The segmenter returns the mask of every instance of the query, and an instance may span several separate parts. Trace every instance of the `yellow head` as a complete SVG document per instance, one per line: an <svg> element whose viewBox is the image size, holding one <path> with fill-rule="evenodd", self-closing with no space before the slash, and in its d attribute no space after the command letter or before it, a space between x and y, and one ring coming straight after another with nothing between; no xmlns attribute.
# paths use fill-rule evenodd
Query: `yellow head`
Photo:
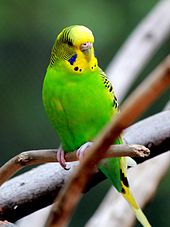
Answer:
<svg viewBox="0 0 170 227"><path fill-rule="evenodd" d="M63 39L67 39L63 41L65 41L69 40L74 46L78 48L82 43L91 42L89 43L94 43L94 37L91 31L91 30L84 26L80 25L74 25L76 26L71 26L64 29L63 30L58 36L57 38L58 40Z"/></svg>
<svg viewBox="0 0 170 227"><path fill-rule="evenodd" d="M94 50L93 45L94 41L94 37L91 31L87 27L80 25L74 25L65 28L58 35L52 50L50 65L51 67L55 66L58 62L64 61L66 66L67 67L72 71L79 73L81 73L85 70L89 70L94 71L97 67L97 60L95 56L94 55Z"/></svg>

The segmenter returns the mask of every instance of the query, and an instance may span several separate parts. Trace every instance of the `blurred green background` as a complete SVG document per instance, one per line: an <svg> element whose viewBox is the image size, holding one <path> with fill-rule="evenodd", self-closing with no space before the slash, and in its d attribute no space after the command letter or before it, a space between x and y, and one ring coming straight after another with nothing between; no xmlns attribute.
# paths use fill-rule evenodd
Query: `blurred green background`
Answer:
<svg viewBox="0 0 170 227"><path fill-rule="evenodd" d="M105 69L111 59L119 49L130 33L140 21L152 8L159 1L153 0L125 0L90 0L82 1L74 0L70 1L66 0L60 0L56 1L52 0L35 0L23 1L15 0L11 1L7 0L0 0L0 104L1 108L0 115L0 165L13 156L24 150L44 148L53 148L58 146L58 140L48 120L42 104L41 95L42 82L49 61L51 48L58 32L64 27L73 24L82 24L92 29L96 38L95 47L101 68ZM145 210L154 226L169 226L168 217L170 210L170 206L167 199L169 195L168 187L170 186L170 174L168 174L161 184L154 201ZM80 210L74 217L71 226L83 226L86 221L102 198L110 185L108 181L105 181L86 195L79 206ZM169 40L162 45L151 61L131 88L134 88L169 52L170 44ZM168 100L170 96L169 90L142 116L144 117L159 112Z"/></svg>

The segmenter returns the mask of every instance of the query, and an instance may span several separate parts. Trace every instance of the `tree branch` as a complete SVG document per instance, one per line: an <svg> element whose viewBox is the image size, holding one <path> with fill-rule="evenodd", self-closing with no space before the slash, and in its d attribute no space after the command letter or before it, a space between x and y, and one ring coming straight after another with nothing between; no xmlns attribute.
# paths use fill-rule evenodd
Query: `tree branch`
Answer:
<svg viewBox="0 0 170 227"><path fill-rule="evenodd" d="M119 102L121 101L137 76L138 76L148 63L151 58L154 54L165 41L167 39L170 37L170 15L169 11L170 5L170 1L162 0L157 3L156 5L142 21L122 46L107 68L106 72L109 77L109 79L114 86L116 95L118 98ZM166 18L166 20L162 20L162 18ZM157 25L160 25L158 30Z"/></svg>
<svg viewBox="0 0 170 227"><path fill-rule="evenodd" d="M14 178L3 184L0 189L0 220L7 220L13 222L33 212L51 204L52 204L56 196L75 170L79 162L73 162L68 164L70 168L69 172L60 167L59 164L55 163L44 164ZM133 144L137 143L142 144L145 146L150 146L151 143L153 145L150 147L151 153L148 158L155 156L163 152L170 150L170 111L165 111L160 113L139 122L131 126L125 130L124 134L124 138L127 143L131 143ZM98 172L93 177L86 188L86 191L100 182L105 179L104 175ZM141 158L135 161L142 162L146 160L146 158Z"/></svg>
<svg viewBox="0 0 170 227"><path fill-rule="evenodd" d="M36 150L26 151L19 154L14 157L6 163L0 168L0 185L1 185L18 171L24 167L29 165L46 163L51 162L58 162L56 153L58 152L58 149L44 149L40 150ZM111 145L108 151L105 155L105 158L118 157L128 156L131 157L147 157L150 153L149 149L141 145L137 145L133 144L134 145L122 144L119 145ZM75 152L67 153L65 155L65 160L68 162L77 161L76 150Z"/></svg>
<svg viewBox="0 0 170 227"><path fill-rule="evenodd" d="M92 147L88 149L89 151L73 175L71 179L60 193L54 204L47 222L46 226L52 227L55 226L66 226L73 211L81 196L81 193L85 187L89 179L92 175L94 173L95 167L104 156L104 154L108 149L110 145L119 135L122 131L124 129L130 125L165 89L169 86L170 82L170 56L161 64L154 71L132 94L126 101L122 106L122 110L119 115L112 120L112 121L97 137Z"/></svg>

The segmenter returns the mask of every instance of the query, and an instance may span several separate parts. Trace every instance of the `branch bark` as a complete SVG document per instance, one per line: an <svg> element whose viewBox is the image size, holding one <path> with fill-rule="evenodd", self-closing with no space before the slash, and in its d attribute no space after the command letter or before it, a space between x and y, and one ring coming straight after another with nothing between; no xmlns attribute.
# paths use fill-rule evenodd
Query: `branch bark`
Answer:
<svg viewBox="0 0 170 227"><path fill-rule="evenodd" d="M15 224L11 223L10 223L7 221L0 221L0 227L17 227Z"/></svg>
<svg viewBox="0 0 170 227"><path fill-rule="evenodd" d="M71 167L69 171L66 171L62 168L56 163L51 163L45 164L35 168L8 181L3 184L0 189L0 220L7 220L13 222L33 212L49 205L53 203L55 197L63 187L68 180L76 169L78 162L73 162L68 164ZM165 111L148 118L137 123L131 126L125 130L124 134L124 138L127 143L137 143L142 144L145 146L153 145L150 147L151 155L147 158L150 158L164 152L170 150L170 111ZM100 182L105 179L104 175L98 172L93 177L86 188L86 191ZM136 161L141 163L147 159L145 158L141 158Z"/></svg>
<svg viewBox="0 0 170 227"><path fill-rule="evenodd" d="M110 124L102 131L96 139L92 147L88 149L89 151L88 153L77 169L72 178L65 187L60 193L54 204L47 222L46 225L50 227L57 226L66 226L73 211L76 205L80 199L82 190L84 189L89 179L92 175L94 173L95 167L104 156L104 154L108 149L110 145L119 135L122 131L124 129L130 125L165 89L169 86L170 82L170 57L168 57L162 64L158 66L154 72L147 78L126 101L122 106L122 110L118 116L112 120L111 124Z"/></svg>

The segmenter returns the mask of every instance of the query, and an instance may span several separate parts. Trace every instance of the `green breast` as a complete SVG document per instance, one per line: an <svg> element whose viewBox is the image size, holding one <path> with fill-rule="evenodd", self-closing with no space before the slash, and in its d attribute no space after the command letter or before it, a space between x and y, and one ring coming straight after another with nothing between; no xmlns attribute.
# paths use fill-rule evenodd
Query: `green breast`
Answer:
<svg viewBox="0 0 170 227"><path fill-rule="evenodd" d="M69 152L75 150L85 143L85 142L92 141L98 133L112 117L113 115L117 113L117 109L113 108L113 99L112 95L104 85L99 70L83 73L79 75L67 72L58 67L57 71L49 67L44 80L43 89L43 102L49 118L53 126L61 141L62 146L65 152ZM104 162L99 165L100 170L110 179L119 192L121 191L120 168L119 158L114 158L110 159L105 159ZM116 141L117 143L121 143L121 141Z"/></svg>
<svg viewBox="0 0 170 227"><path fill-rule="evenodd" d="M104 85L98 70L94 72L85 72L79 75L75 74L69 74L63 71L58 69L57 71L51 68L48 68L44 81L43 88L43 102L49 118L61 141L63 148L66 152L72 151L81 146L85 142L93 140L97 134L111 118L114 113L114 110L112 106L112 98L107 90Z"/></svg>

